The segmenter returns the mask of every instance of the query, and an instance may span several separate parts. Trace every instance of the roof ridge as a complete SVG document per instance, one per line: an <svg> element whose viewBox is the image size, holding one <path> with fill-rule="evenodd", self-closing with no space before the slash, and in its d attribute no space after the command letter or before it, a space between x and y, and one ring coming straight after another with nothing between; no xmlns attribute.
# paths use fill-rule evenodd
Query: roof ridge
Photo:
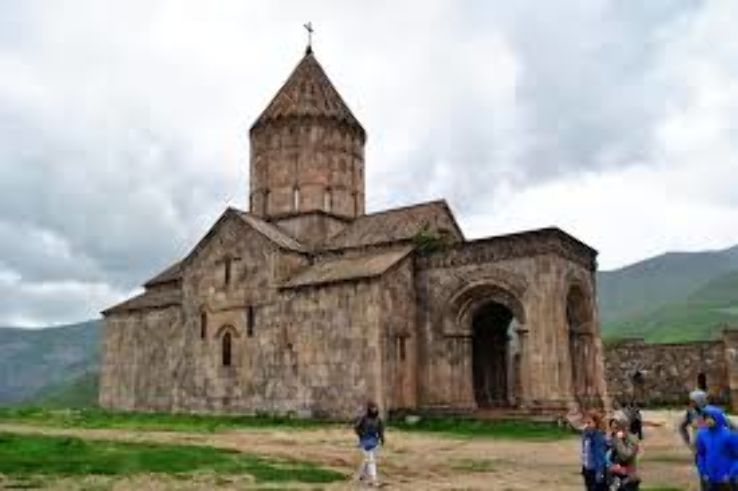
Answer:
<svg viewBox="0 0 738 491"><path fill-rule="evenodd" d="M308 252L308 248L302 243L274 224L259 217L252 213L241 210L235 208L229 207L229 209L237 213L240 219L245 222L266 238L274 243L279 247L288 249L299 252ZM272 232L280 236L278 241L263 230L260 230L259 227L267 228ZM255 227L249 220L256 222L259 225Z"/></svg>
<svg viewBox="0 0 738 491"><path fill-rule="evenodd" d="M448 206L447 201L443 198L433 200L406 205L401 206L393 208L389 208L359 216L354 220L358 220L367 217L372 217L384 214L408 210L425 206L429 206L438 204Z"/></svg>
<svg viewBox="0 0 738 491"><path fill-rule="evenodd" d="M326 256L325 260L316 262L307 266L286 280L280 287L286 289L329 284L350 281L354 281L381 276L385 274L397 264L408 256L415 249L409 245L403 247L380 251L372 251L361 255L351 256Z"/></svg>
<svg viewBox="0 0 738 491"><path fill-rule="evenodd" d="M392 213L397 213L426 206L440 205L446 208L453 218L453 213L448 205L447 201L443 198L433 200L407 205L394 208L390 208L372 213L362 215L355 218L352 223L335 234L330 237L328 241L332 241L338 239L343 235L350 233L352 226L363 219L372 218Z"/></svg>

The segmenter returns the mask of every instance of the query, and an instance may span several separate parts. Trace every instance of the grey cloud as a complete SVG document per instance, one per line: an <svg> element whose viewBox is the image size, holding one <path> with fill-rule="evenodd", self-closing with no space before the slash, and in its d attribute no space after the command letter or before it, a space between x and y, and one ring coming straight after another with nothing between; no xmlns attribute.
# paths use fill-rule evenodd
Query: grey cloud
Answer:
<svg viewBox="0 0 738 491"><path fill-rule="evenodd" d="M77 320L100 310L188 251L228 203L244 204L247 184L245 129L277 86L268 85L287 76L283 33L269 32L276 26L286 29L285 12L292 18L306 12L304 2L271 5L253 15L240 1L213 7L202 22L196 12L177 6L175 16L162 4L130 2L107 8L98 2L59 3L7 2L0 20L0 68L16 67L0 81L0 267L19 274L19 284L0 286L0 324L6 319ZM462 213L479 212L502 187L522 187L570 174L651 162L653 148L652 135L668 104L681 99L684 84L665 75L662 64L679 62L672 52L664 62L663 52L707 6L704 2L655 0L637 3L598 0L549 2L519 2L419 3L415 6L383 1L361 9L339 1L310 9L318 26L317 53L353 109L357 107L370 134L367 165L370 209L444 196ZM208 38L208 22L218 22L217 12L230 12L224 31ZM226 158L239 169L237 177L224 168ZM234 133L219 140L210 133L223 130ZM264 54L267 41L274 46L274 56Z"/></svg>
<svg viewBox="0 0 738 491"><path fill-rule="evenodd" d="M486 2L455 20L457 31L483 29L500 33L509 44L520 66L514 106L501 107L484 99L484 94L471 94L463 90L455 91L453 102L439 108L426 137L419 140L406 168L395 174L400 185L413 181L435 166L452 166L454 175L439 187L438 193L446 195L463 211L490 204L477 196L492 194L500 183L516 186L526 186L574 173L648 163L652 157L654 132L664 117L668 107L683 98L685 88L681 81L666 78L661 66L662 52L684 33L684 27L704 4L693 0L638 3L601 1L585 2L558 2L544 6L537 1L500 4L492 8ZM496 127L496 118L512 118L519 122L519 128ZM439 63L437 83L448 83L449 78L464 76L464 71L442 77L443 64ZM477 61L494 69L492 54L479 51ZM473 42L466 49L476 49Z"/></svg>
<svg viewBox="0 0 738 491"><path fill-rule="evenodd" d="M142 136L133 131L117 140L91 141L57 141L53 136L54 128L39 128L30 124L18 125L18 118L12 118L15 125L10 139L3 144L2 160L13 165L3 165L0 171L0 237L3 262L20 271L27 280L58 279L107 281L119 287L130 287L164 266L162 258L176 259L200 230L191 230L191 221L201 213L213 210L218 195L227 187L217 174L196 175L187 170L187 144L162 138L148 132Z"/></svg>

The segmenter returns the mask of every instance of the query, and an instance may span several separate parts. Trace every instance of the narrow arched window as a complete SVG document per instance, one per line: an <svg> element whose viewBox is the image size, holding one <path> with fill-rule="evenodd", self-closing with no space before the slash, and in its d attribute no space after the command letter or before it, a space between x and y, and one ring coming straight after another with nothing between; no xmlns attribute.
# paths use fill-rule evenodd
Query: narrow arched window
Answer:
<svg viewBox="0 0 738 491"><path fill-rule="evenodd" d="M406 357L406 340L405 336L399 336L397 339L399 360L401 361L405 361Z"/></svg>
<svg viewBox="0 0 738 491"><path fill-rule="evenodd" d="M295 211L299 211L300 203L300 191L298 187L294 187L296 188L293 188L293 210Z"/></svg>
<svg viewBox="0 0 738 491"><path fill-rule="evenodd" d="M231 281L231 274L232 262L231 258L227 257L224 260L224 281L225 285L229 285Z"/></svg>
<svg viewBox="0 0 738 491"><path fill-rule="evenodd" d="M252 306L248 306L247 309L247 336L249 337L253 337L254 329L254 310Z"/></svg>
<svg viewBox="0 0 738 491"><path fill-rule="evenodd" d="M207 335L207 313L203 311L200 316L200 335L201 339L205 339Z"/></svg>
<svg viewBox="0 0 738 491"><path fill-rule="evenodd" d="M706 374L702 372L698 374L698 376L697 385L699 389L703 391L707 391L707 381Z"/></svg>
<svg viewBox="0 0 738 491"><path fill-rule="evenodd" d="M262 215L267 215L269 211L269 201L270 193L267 189L263 194L263 199L262 208L263 210Z"/></svg>
<svg viewBox="0 0 738 491"><path fill-rule="evenodd" d="M328 188L324 190L323 203L323 207L324 211L328 212L332 211L332 195L331 190L332 189Z"/></svg>
<svg viewBox="0 0 738 491"><path fill-rule="evenodd" d="M230 332L224 332L222 339L222 362L223 366L231 366L232 362L232 336Z"/></svg>

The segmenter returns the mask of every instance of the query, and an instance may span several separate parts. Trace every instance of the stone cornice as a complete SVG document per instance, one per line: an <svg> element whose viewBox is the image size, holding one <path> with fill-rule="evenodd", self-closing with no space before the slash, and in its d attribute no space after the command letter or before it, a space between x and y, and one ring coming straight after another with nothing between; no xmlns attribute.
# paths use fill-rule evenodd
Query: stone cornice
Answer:
<svg viewBox="0 0 738 491"><path fill-rule="evenodd" d="M580 265L590 271L595 271L597 266L596 261L597 251L562 231L555 228L551 228L502 236L486 238L455 244L445 250L423 257L418 257L415 264L420 268L436 268L495 262L504 260L552 254L562 257Z"/></svg>

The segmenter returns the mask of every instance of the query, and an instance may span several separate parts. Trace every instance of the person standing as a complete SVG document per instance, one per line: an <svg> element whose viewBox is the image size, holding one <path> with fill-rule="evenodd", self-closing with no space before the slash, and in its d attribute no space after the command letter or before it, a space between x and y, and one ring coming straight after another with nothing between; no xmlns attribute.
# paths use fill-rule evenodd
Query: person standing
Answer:
<svg viewBox="0 0 738 491"><path fill-rule="evenodd" d="M627 409L627 413L630 423L630 427L629 429L630 433L638 437L639 440L643 440L643 420L642 415L640 409L638 405L634 400L629 405Z"/></svg>
<svg viewBox="0 0 738 491"><path fill-rule="evenodd" d="M638 470L639 442L636 436L631 434L629 431L630 422L624 412L618 411L611 422L614 433L611 440L611 463L610 471L619 483L617 489L625 491L635 491L639 490L640 482L640 476Z"/></svg>
<svg viewBox="0 0 738 491"><path fill-rule="evenodd" d="M697 428L702 420L704 409L710 407L722 412L722 410L716 406L712 405L708 403L708 397L707 393L699 389L692 391L689 395L689 405L678 427L680 435L687 446L689 446L694 452L694 443L690 437L689 428L693 427L693 433L696 434ZM728 429L733 430L738 430L736 426L730 418L725 417L725 424Z"/></svg>
<svg viewBox="0 0 738 491"><path fill-rule="evenodd" d="M726 417L720 409L708 405L703 410L704 425L698 431L695 439L696 455L696 463L699 473L703 489L710 491L730 491L731 472L736 459L732 446L733 440L731 432L727 427Z"/></svg>
<svg viewBox="0 0 738 491"><path fill-rule="evenodd" d="M606 491L607 487L606 482L606 456L607 448L606 437L603 425L603 417L597 410L591 410L585 417L584 422L585 426L582 435L582 445L581 449L582 467L582 473L584 480L586 491Z"/></svg>
<svg viewBox="0 0 738 491"><path fill-rule="evenodd" d="M385 440L384 435L384 424L379 414L379 410L377 404L370 401L367 405L365 414L356 422L354 429L359 439L359 446L363 453L363 460L360 469L359 476L359 480L363 481L368 478L370 486L378 485L376 457L376 453L379 446L384 444Z"/></svg>
<svg viewBox="0 0 738 491"><path fill-rule="evenodd" d="M700 422L703 410L707 405L707 395L704 391L697 389L689 393L689 401L687 409L678 427L679 434L686 445L694 451L694 443L691 438L689 428L692 427L695 435L697 431L696 427Z"/></svg>
<svg viewBox="0 0 738 491"><path fill-rule="evenodd" d="M729 418L725 416L722 410L715 406L708 404L708 394L702 390L698 389L689 393L689 405L678 427L679 434L684 442L695 455L695 462L700 480L700 485L702 490L708 489L700 474L700 470L697 464L696 447L695 442L699 427L703 424L705 411L711 412L712 410L722 413L726 428L730 430L736 430L735 426ZM691 426L694 439L690 438L690 428Z"/></svg>

